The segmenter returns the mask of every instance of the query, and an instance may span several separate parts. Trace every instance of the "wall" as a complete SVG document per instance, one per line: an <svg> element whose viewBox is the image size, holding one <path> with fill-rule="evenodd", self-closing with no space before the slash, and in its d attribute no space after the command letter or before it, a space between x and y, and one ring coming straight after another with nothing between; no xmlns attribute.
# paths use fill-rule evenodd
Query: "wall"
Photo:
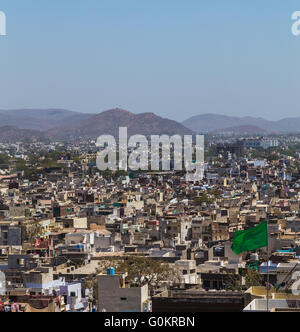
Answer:
<svg viewBox="0 0 300 332"><path fill-rule="evenodd" d="M99 297L98 311L101 312L105 310L107 312L141 312L143 309L143 304L148 298L148 285L141 288L121 288L123 280L122 276L118 275L114 276L100 275L98 277L98 299Z"/></svg>

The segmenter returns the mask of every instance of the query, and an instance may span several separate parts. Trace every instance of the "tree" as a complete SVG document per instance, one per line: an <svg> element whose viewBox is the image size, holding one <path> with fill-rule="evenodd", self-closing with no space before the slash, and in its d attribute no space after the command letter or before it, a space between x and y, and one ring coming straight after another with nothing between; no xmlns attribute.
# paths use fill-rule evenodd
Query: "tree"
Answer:
<svg viewBox="0 0 300 332"><path fill-rule="evenodd" d="M261 276L258 271L249 269L247 269L243 271L243 272L240 276L233 273L228 272L226 277L225 286L226 290L236 291L240 291L244 289L249 289L250 287L261 286L265 286L265 285L262 274ZM245 283L243 287L241 281L241 276L245 278Z"/></svg>
<svg viewBox="0 0 300 332"><path fill-rule="evenodd" d="M265 284L263 278L263 277L258 271L254 270L247 270L245 277L246 288L248 289L248 288L256 286L265 286Z"/></svg>
<svg viewBox="0 0 300 332"><path fill-rule="evenodd" d="M195 205L200 206L204 203L208 204L212 204L214 203L214 199L209 197L207 194L203 194L200 196L195 198L194 201Z"/></svg>
<svg viewBox="0 0 300 332"><path fill-rule="evenodd" d="M116 265L116 272L121 273L127 273L127 281L132 284L140 287L146 284L153 285L157 286L161 282L170 280L173 273L173 269L167 264L161 261L150 259L152 258L140 257L135 257L131 256L123 260L119 261Z"/></svg>
<svg viewBox="0 0 300 332"><path fill-rule="evenodd" d="M29 226L28 227L26 231L26 239L31 243L32 243L36 240L35 239L40 237L40 236L43 232L43 228L40 224L36 223Z"/></svg>
<svg viewBox="0 0 300 332"><path fill-rule="evenodd" d="M111 181L113 178L113 172L110 170L106 170L101 173L101 174L103 178L107 181Z"/></svg>
<svg viewBox="0 0 300 332"><path fill-rule="evenodd" d="M98 294L98 284L97 275L101 273L106 273L107 268L111 267L115 268L116 273L127 273L126 281L136 287L141 287L147 284L155 288L163 282L176 282L178 277L176 271L168 264L164 262L145 257L129 256L121 259L110 258L110 259L100 262L94 274L85 279L84 288L92 291L92 297L90 297L90 302L93 306L97 304Z"/></svg>
<svg viewBox="0 0 300 332"><path fill-rule="evenodd" d="M231 272L227 272L227 274L225 278L224 279L225 289L228 291L241 291L242 287L241 283L240 278L237 274Z"/></svg>
<svg viewBox="0 0 300 332"><path fill-rule="evenodd" d="M0 153L0 165L8 164L10 160L10 158L5 154Z"/></svg>

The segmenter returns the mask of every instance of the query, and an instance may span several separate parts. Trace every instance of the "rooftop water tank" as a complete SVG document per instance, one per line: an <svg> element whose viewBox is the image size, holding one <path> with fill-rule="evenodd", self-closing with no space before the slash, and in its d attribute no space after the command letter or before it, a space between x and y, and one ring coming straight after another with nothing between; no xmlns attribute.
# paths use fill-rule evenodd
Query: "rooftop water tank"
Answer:
<svg viewBox="0 0 300 332"><path fill-rule="evenodd" d="M115 274L115 269L111 267L107 269L107 275L110 276L114 276Z"/></svg>

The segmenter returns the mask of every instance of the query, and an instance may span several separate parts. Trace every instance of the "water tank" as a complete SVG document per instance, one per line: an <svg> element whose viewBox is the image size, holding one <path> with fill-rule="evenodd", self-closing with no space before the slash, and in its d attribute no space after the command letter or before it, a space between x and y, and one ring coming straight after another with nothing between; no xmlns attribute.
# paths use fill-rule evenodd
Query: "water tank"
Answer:
<svg viewBox="0 0 300 332"><path fill-rule="evenodd" d="M115 274L115 269L111 267L107 269L107 275L110 276L114 276Z"/></svg>

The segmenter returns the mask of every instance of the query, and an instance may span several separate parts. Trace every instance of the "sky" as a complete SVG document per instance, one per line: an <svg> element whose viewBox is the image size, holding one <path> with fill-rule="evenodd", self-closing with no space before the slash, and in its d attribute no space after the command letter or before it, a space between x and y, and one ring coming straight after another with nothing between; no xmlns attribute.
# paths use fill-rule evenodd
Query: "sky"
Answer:
<svg viewBox="0 0 300 332"><path fill-rule="evenodd" d="M161 116L181 121L198 114L214 113L238 116L251 116L278 119L300 115L300 37L292 34L292 13L300 9L299 0L92 0L0 0L0 11L6 12L7 36L0 36L0 109L39 108L60 108L89 113L97 113L117 107L136 113L152 112Z"/></svg>

